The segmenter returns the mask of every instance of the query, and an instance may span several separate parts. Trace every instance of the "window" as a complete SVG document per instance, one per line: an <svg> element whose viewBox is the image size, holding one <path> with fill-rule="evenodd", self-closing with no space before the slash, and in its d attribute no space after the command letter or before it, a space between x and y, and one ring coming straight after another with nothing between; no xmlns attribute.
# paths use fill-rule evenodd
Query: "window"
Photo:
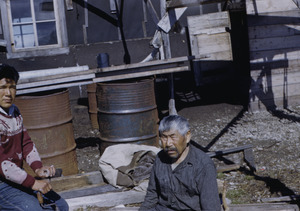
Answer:
<svg viewBox="0 0 300 211"><path fill-rule="evenodd" d="M1 0L1 10L7 12L2 12L2 21L4 29L4 38L7 42L7 58L16 58L38 56L43 56L67 53L69 52L67 41L66 27L65 18L64 1L50 0Z"/></svg>

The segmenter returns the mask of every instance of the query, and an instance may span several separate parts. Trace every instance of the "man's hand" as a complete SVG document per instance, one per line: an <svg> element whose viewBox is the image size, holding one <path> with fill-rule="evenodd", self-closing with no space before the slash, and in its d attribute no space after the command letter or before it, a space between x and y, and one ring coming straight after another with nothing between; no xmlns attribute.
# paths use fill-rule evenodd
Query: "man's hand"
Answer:
<svg viewBox="0 0 300 211"><path fill-rule="evenodd" d="M42 180L35 180L35 182L33 186L32 185L32 189L40 192L43 194L45 194L51 190L52 189L51 185L47 182Z"/></svg>
<svg viewBox="0 0 300 211"><path fill-rule="evenodd" d="M51 166L44 166L41 168L35 170L36 175L41 178L52 177L55 175L55 168L52 164Z"/></svg>

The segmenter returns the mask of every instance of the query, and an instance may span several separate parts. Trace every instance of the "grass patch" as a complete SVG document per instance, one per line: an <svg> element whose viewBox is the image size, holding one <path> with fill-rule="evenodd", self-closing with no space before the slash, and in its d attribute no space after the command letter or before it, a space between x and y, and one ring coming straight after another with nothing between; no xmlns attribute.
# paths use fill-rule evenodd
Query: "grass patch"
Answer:
<svg viewBox="0 0 300 211"><path fill-rule="evenodd" d="M231 203L234 204L240 204L245 203L245 199L247 198L246 196L247 194L245 190L241 189L236 189L234 190L228 190L226 194L226 197L232 201Z"/></svg>

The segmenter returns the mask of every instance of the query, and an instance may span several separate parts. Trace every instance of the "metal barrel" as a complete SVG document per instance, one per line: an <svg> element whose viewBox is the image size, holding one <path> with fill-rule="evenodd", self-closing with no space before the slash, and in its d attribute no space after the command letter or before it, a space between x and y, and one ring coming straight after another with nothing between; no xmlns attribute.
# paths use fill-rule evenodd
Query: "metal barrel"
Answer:
<svg viewBox="0 0 300 211"><path fill-rule="evenodd" d="M112 145L120 143L130 143L152 145L157 145L158 141L158 135L157 131L158 127L158 117L154 87L154 78L149 78L141 80L112 83L98 83L97 88L98 118L100 137L102 141L100 149L102 153L106 147Z"/></svg>
<svg viewBox="0 0 300 211"><path fill-rule="evenodd" d="M78 167L76 153L75 149L76 145L74 138L74 134L72 122L72 116L70 106L68 89L61 90L55 90L47 92L41 92L29 95L17 96L15 103L20 110L23 120L24 125L28 132L32 140L35 144L40 155L44 165L53 165L57 168L61 168L63 171L63 175L70 175L78 173ZM31 173L30 169L25 169Z"/></svg>
<svg viewBox="0 0 300 211"><path fill-rule="evenodd" d="M91 123L92 128L95 129L99 129L99 126L97 116L98 110L97 112L97 107L96 90L97 84L95 83L91 83L93 84L88 84L87 87L88 100L89 110L88 110Z"/></svg>

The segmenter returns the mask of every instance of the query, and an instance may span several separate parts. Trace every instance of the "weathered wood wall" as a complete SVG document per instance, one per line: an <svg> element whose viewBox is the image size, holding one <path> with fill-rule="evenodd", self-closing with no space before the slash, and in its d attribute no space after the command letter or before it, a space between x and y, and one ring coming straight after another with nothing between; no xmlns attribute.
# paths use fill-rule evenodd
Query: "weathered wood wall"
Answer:
<svg viewBox="0 0 300 211"><path fill-rule="evenodd" d="M279 109L286 108L291 105L300 105L300 11L296 4L293 0L246 0L248 28L250 59L250 76L251 74L250 99L249 106L251 110L268 109Z"/></svg>

